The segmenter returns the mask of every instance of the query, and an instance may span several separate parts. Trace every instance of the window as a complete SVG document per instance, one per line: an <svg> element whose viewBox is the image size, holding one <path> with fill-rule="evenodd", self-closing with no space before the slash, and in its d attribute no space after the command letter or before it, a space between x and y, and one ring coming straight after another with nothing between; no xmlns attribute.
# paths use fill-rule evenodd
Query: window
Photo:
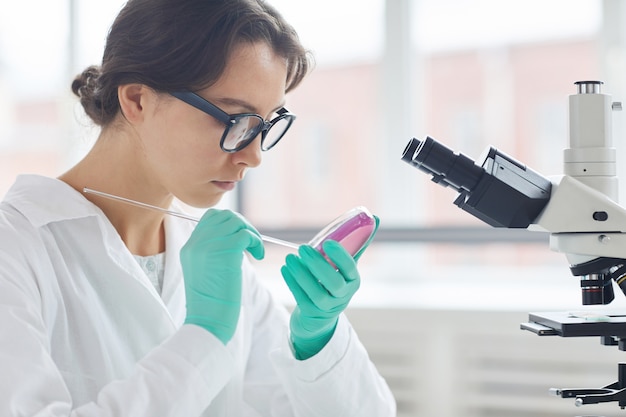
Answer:
<svg viewBox="0 0 626 417"><path fill-rule="evenodd" d="M288 96L288 108L299 117L282 143L264 155L264 165L252 171L239 191L223 203L240 209L263 233L304 242L331 220L354 206L365 205L382 219L380 234L361 261L366 284L358 302L373 305L429 303L478 305L488 300L463 298L470 289L497 288L514 297L522 289L554 288L569 305L578 303L576 279L570 276L564 256L549 251L545 235L492 229L454 206L455 192L432 184L428 177L399 160L409 138L430 136L476 160L485 146L492 145L546 175L558 174L567 132L567 95L575 93L573 82L584 79L603 79L606 92L619 99L626 91L619 80L623 46L612 30L624 25L610 13L608 2L579 0L501 2L496 0L387 0L316 1L313 8L288 0L271 1L291 21L316 57L317 66L302 86ZM106 31L123 2L69 1L65 8L43 0L27 3L13 2L0 17L0 194L7 190L17 173L32 172L56 176L86 152L98 130L88 124L69 89L72 77L88 65L99 63ZM285 291L278 270L286 251L268 244L268 259L258 264L260 272L281 291ZM522 302L529 304L540 302L531 295ZM552 293L546 295L545 304L553 306ZM622 127L616 122L616 137Z"/></svg>

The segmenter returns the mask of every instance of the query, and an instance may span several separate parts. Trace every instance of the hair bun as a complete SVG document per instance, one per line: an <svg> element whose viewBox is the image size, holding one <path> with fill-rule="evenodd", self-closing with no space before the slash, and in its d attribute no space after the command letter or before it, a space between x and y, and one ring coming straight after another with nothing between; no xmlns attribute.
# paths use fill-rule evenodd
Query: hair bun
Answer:
<svg viewBox="0 0 626 417"><path fill-rule="evenodd" d="M74 94L81 98L86 98L93 95L98 87L98 80L100 76L101 72L99 66L89 66L80 74L73 80L71 87Z"/></svg>
<svg viewBox="0 0 626 417"><path fill-rule="evenodd" d="M80 98L80 102L87 115L97 124L102 126L107 121L106 116L102 107L102 92L100 79L101 73L100 67L96 66L90 66L73 80L71 87L74 94Z"/></svg>

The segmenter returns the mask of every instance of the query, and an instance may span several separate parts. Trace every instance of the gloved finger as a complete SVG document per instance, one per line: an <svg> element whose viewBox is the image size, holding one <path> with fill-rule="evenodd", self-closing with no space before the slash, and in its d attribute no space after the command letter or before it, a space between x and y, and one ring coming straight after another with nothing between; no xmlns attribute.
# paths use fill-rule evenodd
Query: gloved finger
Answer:
<svg viewBox="0 0 626 417"><path fill-rule="evenodd" d="M295 256L286 260L285 266L292 275L294 280L306 295L307 300L310 304L299 304L302 309L309 309L313 308L320 314L324 314L336 311L337 308L343 309L351 297L354 292L350 284L346 283L341 276L338 271L334 270L332 272L336 277L335 279L343 283L343 287L338 291L338 295L330 293L322 284L308 269L301 259Z"/></svg>
<svg viewBox="0 0 626 417"><path fill-rule="evenodd" d="M257 229L244 217L239 213L229 210L209 209L204 214L199 221L195 229L202 228L216 228L219 233L213 233L219 235L226 235L235 232L243 227L249 229L260 237L261 236Z"/></svg>
<svg viewBox="0 0 626 417"><path fill-rule="evenodd" d="M298 250L298 254L302 260L302 261L311 271L315 275L321 275L319 276L327 275L336 270L328 261L322 253L309 245L301 245Z"/></svg>
<svg viewBox="0 0 626 417"><path fill-rule="evenodd" d="M323 243L323 247L324 251L330 260L334 263L338 270L347 282L354 281L359 281L360 279L359 273L357 267L356 262L353 258L345 249L341 244L335 241L330 240Z"/></svg>
<svg viewBox="0 0 626 417"><path fill-rule="evenodd" d="M290 270L288 266L284 265L281 269L281 274L285 282L293 296L295 300L298 305L308 304L313 305L313 304L306 292L301 288L293 274ZM290 256L295 256L293 255L287 255Z"/></svg>
<svg viewBox="0 0 626 417"><path fill-rule="evenodd" d="M285 266L291 274L294 280L305 294L312 304L317 308L321 310L328 310L332 308L337 304L341 303L341 300L334 297L329 292L319 281L301 260L301 259L294 255L288 255L286 259Z"/></svg>
<svg viewBox="0 0 626 417"><path fill-rule="evenodd" d="M249 229L241 222L235 221L233 225L227 226L227 229L221 229L217 226L201 230L195 230L185 246L190 248L195 252L202 255L214 254L212 255L226 254L234 252L242 252L245 250L249 251L255 258L260 259L264 256L264 249L263 242L259 235Z"/></svg>
<svg viewBox="0 0 626 417"><path fill-rule="evenodd" d="M264 256L264 248L260 233L244 217L237 213L229 210L225 210L209 209L201 218L192 235L194 239L189 238L193 242L204 242L206 247L209 248L214 246L224 250L240 249L247 250L257 259L262 259ZM235 236L242 230L247 231L244 235L237 237Z"/></svg>
<svg viewBox="0 0 626 417"><path fill-rule="evenodd" d="M232 217L232 216L228 210L208 209L202 216L198 222L196 229L200 228L202 229L208 227L214 227L217 225L221 224L227 220Z"/></svg>
<svg viewBox="0 0 626 417"><path fill-rule="evenodd" d="M231 233L235 233L242 229L246 229L258 236L261 240L261 236L257 229L246 219L238 213L227 210L222 210L226 215L222 217L220 216L216 216L215 227L219 234L226 236Z"/></svg>
<svg viewBox="0 0 626 417"><path fill-rule="evenodd" d="M379 227L380 223L380 218L375 215L373 215L375 222L374 228L368 239L358 252L353 257L355 261L358 261L373 239Z"/></svg>
<svg viewBox="0 0 626 417"><path fill-rule="evenodd" d="M260 236L252 230L247 228L243 229L236 233L242 236L243 248L251 254L255 259L259 260L263 259L265 254L265 250L263 242Z"/></svg>
<svg viewBox="0 0 626 417"><path fill-rule="evenodd" d="M189 247L206 241L206 237L207 229L212 229L215 218L220 214L218 210L212 209L208 209L203 215L194 228L192 233L186 243L185 246Z"/></svg>
<svg viewBox="0 0 626 417"><path fill-rule="evenodd" d="M344 297L349 291L346 287L346 281L340 272L336 269L316 250L309 246L303 245L299 250L303 264L309 269L316 280L334 297ZM347 256L354 262L349 254L344 250Z"/></svg>
<svg viewBox="0 0 626 417"><path fill-rule="evenodd" d="M281 269L281 273L294 298L301 313L311 317L314 317L320 320L326 320L325 314L326 316L329 312L333 312L341 303L338 302L331 296L326 291L320 292L321 296L316 299L311 299L309 295L299 284L301 280L296 277L286 264ZM325 302L328 300L333 300L333 302Z"/></svg>

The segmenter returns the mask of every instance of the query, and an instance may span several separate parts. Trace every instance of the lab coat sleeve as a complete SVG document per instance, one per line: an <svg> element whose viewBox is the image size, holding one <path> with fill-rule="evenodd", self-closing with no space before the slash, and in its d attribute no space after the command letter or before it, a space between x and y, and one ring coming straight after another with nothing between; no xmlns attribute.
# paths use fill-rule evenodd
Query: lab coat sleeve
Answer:
<svg viewBox="0 0 626 417"><path fill-rule="evenodd" d="M101 391L96 402L81 407L75 411L75 416L147 416L198 416L230 379L234 365L220 341L202 328L192 325L184 325L176 334L139 362L134 373L128 379L112 382Z"/></svg>
<svg viewBox="0 0 626 417"><path fill-rule="evenodd" d="M321 352L305 361L295 360L289 339L289 311L273 298L267 289L256 280L253 273L247 268L246 280L248 302L252 307L254 322L251 332L251 350L246 373L246 402L256 410L257 415L276 417L326 417L330 416L381 417L395 416L396 410L395 400L386 382L379 374L346 317L341 315L333 337Z"/></svg>
<svg viewBox="0 0 626 417"><path fill-rule="evenodd" d="M278 377L270 359L271 352L286 341L288 330L289 313L285 306L277 302L267 288L259 281L250 264L246 261L244 267L245 286L247 290L244 294L244 304L251 313L248 335L249 343L249 353L246 365L244 391L244 402L255 411L251 415L273 417L290 417L294 415L289 399L281 381Z"/></svg>
<svg viewBox="0 0 626 417"><path fill-rule="evenodd" d="M296 417L324 417L328 416L383 417L396 415L396 405L395 400L386 382L379 374L347 318L342 314L332 338L322 351L307 360L301 361L295 359L291 350L284 347L272 353L272 361L292 403Z"/></svg>
<svg viewBox="0 0 626 417"><path fill-rule="evenodd" d="M45 307L41 291L42 284L35 279L24 253L13 249L6 244L0 246L0 364L0 416L25 417L43 416L52 417L165 417L198 416L230 378L234 367L232 357L223 345L213 336L199 327L186 324L168 339L148 353L136 366L127 378L111 382L102 388L96 400L86 404L74 404L61 373L52 358L48 330L42 317L42 311Z"/></svg>

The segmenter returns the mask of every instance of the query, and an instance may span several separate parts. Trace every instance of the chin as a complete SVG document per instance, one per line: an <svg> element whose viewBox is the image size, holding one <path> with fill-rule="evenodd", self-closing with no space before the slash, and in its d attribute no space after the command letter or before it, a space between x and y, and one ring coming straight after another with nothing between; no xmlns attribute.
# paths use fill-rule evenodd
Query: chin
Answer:
<svg viewBox="0 0 626 417"><path fill-rule="evenodd" d="M223 196L223 192L218 194L204 195L199 196L197 195L189 195L182 197L177 197L179 201L190 207L197 209L206 209L211 208L219 204Z"/></svg>

